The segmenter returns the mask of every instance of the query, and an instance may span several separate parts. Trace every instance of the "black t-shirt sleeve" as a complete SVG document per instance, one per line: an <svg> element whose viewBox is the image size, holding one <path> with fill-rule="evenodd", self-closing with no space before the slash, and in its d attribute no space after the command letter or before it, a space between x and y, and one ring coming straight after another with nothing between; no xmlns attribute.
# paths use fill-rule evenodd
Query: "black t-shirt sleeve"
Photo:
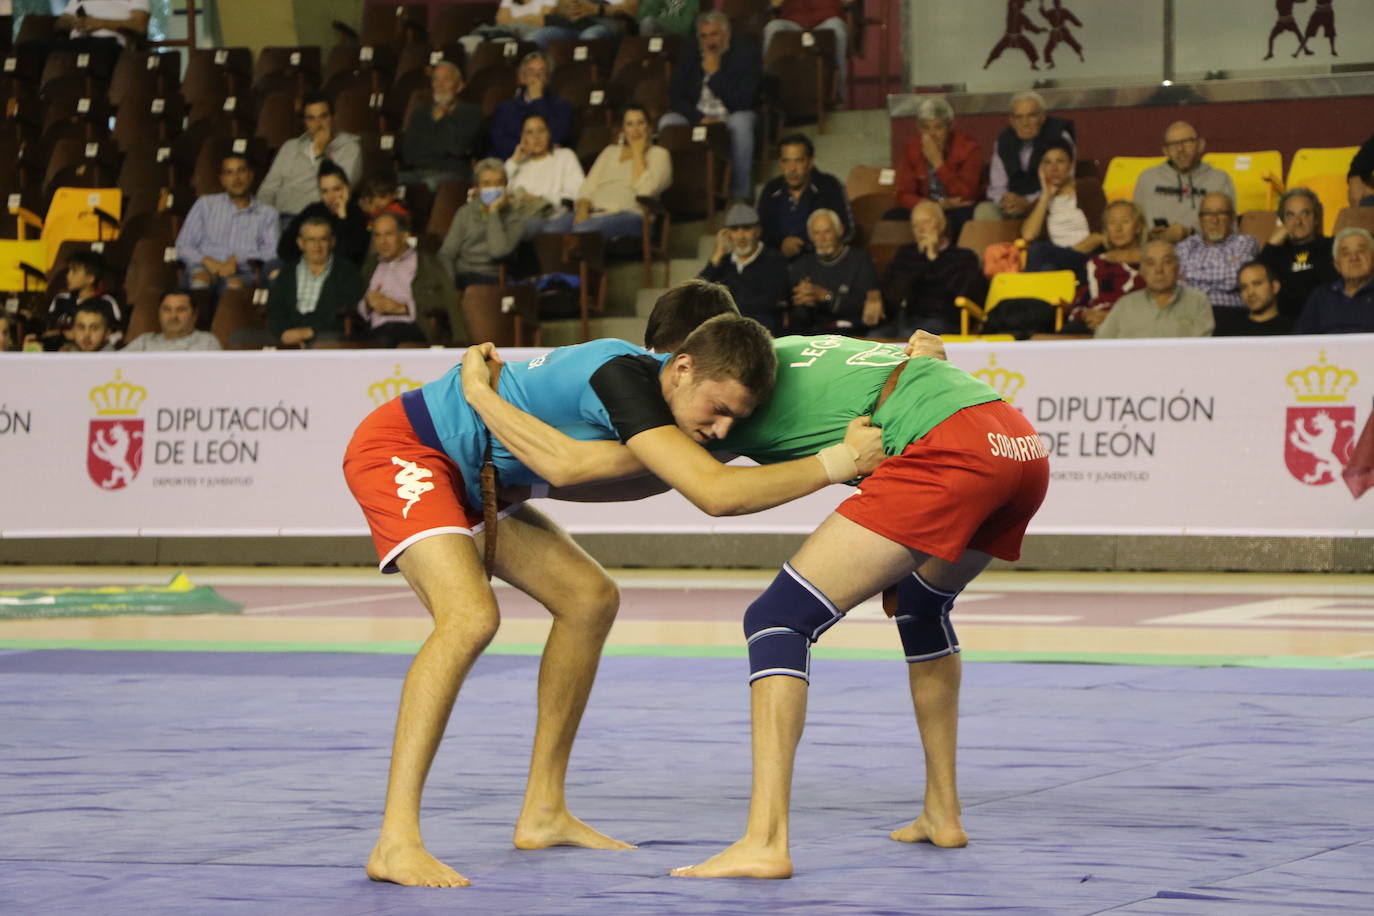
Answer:
<svg viewBox="0 0 1374 916"><path fill-rule="evenodd" d="M658 427L675 425L675 420L661 393L659 378L662 365L657 359L646 355L622 355L607 361L591 376L590 383L593 391L602 402L621 441L625 442L640 432Z"/></svg>

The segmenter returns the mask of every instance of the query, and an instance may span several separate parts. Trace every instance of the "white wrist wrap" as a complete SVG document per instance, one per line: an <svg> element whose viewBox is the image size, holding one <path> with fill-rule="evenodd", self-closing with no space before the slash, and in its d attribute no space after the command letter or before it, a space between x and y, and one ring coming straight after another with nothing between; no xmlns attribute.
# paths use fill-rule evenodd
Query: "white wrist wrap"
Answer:
<svg viewBox="0 0 1374 916"><path fill-rule="evenodd" d="M824 466L828 478L831 483L841 483L858 477L857 454L847 443L842 442L835 445L827 447L819 451L816 456Z"/></svg>

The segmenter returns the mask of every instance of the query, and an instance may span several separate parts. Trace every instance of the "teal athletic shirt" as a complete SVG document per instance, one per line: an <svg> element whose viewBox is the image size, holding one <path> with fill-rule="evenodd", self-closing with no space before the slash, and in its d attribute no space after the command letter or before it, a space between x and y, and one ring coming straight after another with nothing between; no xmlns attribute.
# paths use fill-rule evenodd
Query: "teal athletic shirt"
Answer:
<svg viewBox="0 0 1374 916"><path fill-rule="evenodd" d="M673 417L661 394L659 375L669 355L649 353L625 341L606 339L555 349L535 359L505 364L496 389L505 401L570 436L583 441L626 440L646 429L675 424ZM445 453L456 464L464 480L469 506L482 506L479 475L488 439L487 427L465 399L461 388L461 363L434 381L402 395L403 407L422 442ZM514 457L495 437L491 437L493 462L503 485L524 485L546 482Z"/></svg>
<svg viewBox="0 0 1374 916"><path fill-rule="evenodd" d="M882 427L884 451L894 456L960 409L1001 399L994 389L941 359L919 358L904 369L892 394L874 415L873 408L891 372L907 360L902 345L879 343L836 335L782 337L774 342L779 364L776 389L771 401L736 423L718 448L767 464L808 456L843 439L848 423L857 416L871 415L874 424Z"/></svg>

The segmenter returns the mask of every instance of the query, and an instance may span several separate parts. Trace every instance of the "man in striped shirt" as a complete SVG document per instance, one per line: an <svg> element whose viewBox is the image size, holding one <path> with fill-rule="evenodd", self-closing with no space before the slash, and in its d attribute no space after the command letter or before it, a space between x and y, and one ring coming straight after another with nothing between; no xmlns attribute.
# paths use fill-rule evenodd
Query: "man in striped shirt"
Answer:
<svg viewBox="0 0 1374 916"><path fill-rule="evenodd" d="M243 155L231 154L223 157L220 176L224 193L202 196L194 203L176 240L177 255L186 267L186 284L195 289L212 287L215 296L225 288L240 289L261 282L276 257L280 220L275 208L254 199L252 192L254 171ZM255 260L263 264L263 273L256 276L252 265Z"/></svg>

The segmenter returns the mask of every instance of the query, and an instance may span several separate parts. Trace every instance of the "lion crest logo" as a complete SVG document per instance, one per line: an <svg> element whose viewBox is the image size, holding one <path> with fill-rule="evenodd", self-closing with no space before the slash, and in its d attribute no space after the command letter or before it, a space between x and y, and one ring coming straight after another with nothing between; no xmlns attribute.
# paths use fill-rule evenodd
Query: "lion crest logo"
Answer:
<svg viewBox="0 0 1374 916"><path fill-rule="evenodd" d="M1355 435L1355 409L1351 406L1328 406L1324 407L1289 407L1285 444L1285 462L1294 479L1311 486L1322 486L1339 480L1352 455Z"/></svg>

